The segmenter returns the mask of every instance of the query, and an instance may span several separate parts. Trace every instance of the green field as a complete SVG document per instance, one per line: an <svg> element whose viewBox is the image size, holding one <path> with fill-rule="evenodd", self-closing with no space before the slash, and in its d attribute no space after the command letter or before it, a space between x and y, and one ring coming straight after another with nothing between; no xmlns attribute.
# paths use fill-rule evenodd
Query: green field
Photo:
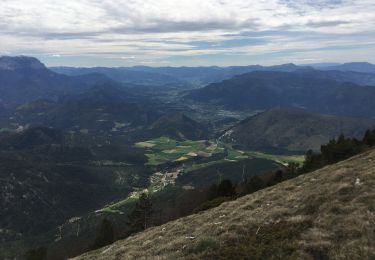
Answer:
<svg viewBox="0 0 375 260"><path fill-rule="evenodd" d="M136 147L145 149L145 154L148 158L147 165L153 166L173 161L186 160L195 154L199 153L207 156L227 150L227 155L225 158L217 160L207 161L203 163L195 163L180 169L184 174L200 169L204 169L216 164L222 164L226 162L236 162L247 159L256 158L271 160L284 165L291 162L300 164L304 161L304 156L294 155L276 155L253 151L245 151L237 150L226 144L210 140L192 141L191 140L179 141L166 137L160 137L158 138L134 144ZM143 190L133 191L133 196L130 196L125 199L105 207L98 211L102 212L118 214L123 214L123 209L131 206L137 199L137 194L139 195ZM154 173L150 178L150 184L147 188L148 192L154 193L162 190L165 184L174 184L174 179L171 177L167 177L161 173Z"/></svg>
<svg viewBox="0 0 375 260"><path fill-rule="evenodd" d="M121 209L127 206L131 207L133 203L138 200L138 198L128 197L123 200L117 202L107 206L99 210L96 211L99 212L105 213L120 214L124 214L124 211L122 210Z"/></svg>
<svg viewBox="0 0 375 260"><path fill-rule="evenodd" d="M199 141L192 141L188 140L184 141L179 141L166 137L160 137L149 141L141 142L135 144L136 147L146 149L145 153L148 158L148 165L154 166L173 161L181 161L186 160L198 153L206 155L208 158L211 154L222 152L226 150L228 154L225 159L198 164L195 164L185 171L193 170L225 161L232 161L234 162L251 158L261 158L275 161L282 164L295 163L301 164L304 160L304 156L298 155L278 155L270 154L254 151L245 151L237 150L226 144L220 142L203 140Z"/></svg>
<svg viewBox="0 0 375 260"><path fill-rule="evenodd" d="M302 155L278 155L268 154L260 152L252 151L246 151L245 153L250 156L257 158L260 158L272 160L283 164L292 163L297 163L301 165L304 161L304 156Z"/></svg>
<svg viewBox="0 0 375 260"><path fill-rule="evenodd" d="M148 158L148 163L146 164L151 166L158 165L168 162L175 161L181 161L186 160L194 156L194 154L200 153L204 154L209 157L211 154L219 152L224 150L224 148L218 147L215 143L204 141L206 140L196 141L187 140L185 141L177 141L173 139L166 137L162 137L144 142L135 143L135 147L147 149L145 154Z"/></svg>
<svg viewBox="0 0 375 260"><path fill-rule="evenodd" d="M289 163L298 163L300 166L304 160L304 156L296 155L278 155L268 154L260 152L250 151L241 151L237 150L227 147L228 154L226 158L220 160L212 161L205 163L194 164L185 170L185 172L189 172L207 167L217 164L225 162L236 162L247 159L254 158L266 159L274 161L281 164L286 165Z"/></svg>

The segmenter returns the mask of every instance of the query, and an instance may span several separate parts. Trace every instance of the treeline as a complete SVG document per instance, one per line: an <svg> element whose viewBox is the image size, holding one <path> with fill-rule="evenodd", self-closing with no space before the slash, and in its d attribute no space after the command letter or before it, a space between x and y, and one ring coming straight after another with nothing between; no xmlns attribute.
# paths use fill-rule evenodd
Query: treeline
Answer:
<svg viewBox="0 0 375 260"><path fill-rule="evenodd" d="M327 165L336 163L343 160L347 159L353 156L361 153L365 151L371 147L375 146L375 130L367 130L364 136L360 141L354 138L347 138L342 134L337 140L335 139L330 140L327 144L321 146L320 153L315 153L310 150L306 153L304 163L299 172L301 173L305 173L313 171L323 167Z"/></svg>

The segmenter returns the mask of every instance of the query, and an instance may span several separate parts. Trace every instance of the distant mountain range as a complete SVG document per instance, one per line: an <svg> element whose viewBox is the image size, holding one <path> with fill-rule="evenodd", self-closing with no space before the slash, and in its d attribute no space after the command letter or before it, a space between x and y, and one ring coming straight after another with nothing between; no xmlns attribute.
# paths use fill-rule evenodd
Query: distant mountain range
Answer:
<svg viewBox="0 0 375 260"><path fill-rule="evenodd" d="M374 102L375 92L375 73L369 73L335 70L316 70L306 66L297 66L292 64L264 67L258 65L230 67L163 67L157 68L140 66L129 68L52 68L57 71L71 75L64 75L52 71L35 58L29 57L0 57L0 121L7 117L1 112L6 108L20 107L15 114L16 123L29 124L38 123L60 128L96 129L100 121L107 128L112 128L116 120L118 128L123 124L135 130L140 126L148 126L166 112L171 112L169 108L162 110L163 104L159 101L151 101L158 91L163 97L168 95L160 92L165 87L157 84L165 84L167 90L170 86L188 88L206 83L219 81L202 88L186 92L185 100L190 100L234 110L262 110L277 107L300 107L308 111L356 117L375 117L375 106ZM344 69L366 67L368 72L372 65L367 63L352 63L341 65ZM180 111L187 109L179 99L181 94L176 93L172 102L181 107ZM154 85L133 85L139 81L145 80ZM158 111L157 116L144 115L147 109L152 114ZM148 123L136 124L143 118L147 118ZM334 68L326 65L325 69ZM106 108L102 106L104 101Z"/></svg>
<svg viewBox="0 0 375 260"><path fill-rule="evenodd" d="M218 67L214 66L210 67L152 67L142 66L130 67L108 68L97 67L89 68L57 67L52 67L51 70L63 74L72 76L83 75L93 73L99 73L119 82L158 86L159 85L168 85L172 84L185 88L200 87L214 82L218 82L244 73L261 70L280 71L294 71L301 68L293 64L286 64L282 65L265 67L259 65L224 67Z"/></svg>
<svg viewBox="0 0 375 260"><path fill-rule="evenodd" d="M68 75L82 75L92 73L100 73L114 80L126 83L132 83L148 85L166 85L170 84L179 86L181 88L201 87L212 83L219 82L243 74L256 71L273 71L292 72L298 70L313 70L313 69L329 71L325 75L333 74L332 77L341 78L342 73L337 73L340 71L351 71L350 75L346 75L342 80L362 85L375 85L375 75L371 75L375 72L375 65L367 63L350 63L341 65L337 64L330 64L302 65L298 66L292 63L273 66L263 66L257 65L241 66L219 67L215 66L209 67L153 67L141 66L131 67L109 68L103 68L99 67L89 68L57 67L50 68L56 72ZM336 73L331 71L337 71Z"/></svg>
<svg viewBox="0 0 375 260"><path fill-rule="evenodd" d="M358 117L375 117L375 87L369 86L361 86L353 83L345 82L344 83L332 78L331 76L327 77L324 73L307 70L300 70L293 72L283 72L261 71L243 74L221 82L211 84L201 89L193 90L187 93L186 99L222 106L228 109L241 110L262 110L277 107L288 107L303 108L308 111L315 112Z"/></svg>
<svg viewBox="0 0 375 260"><path fill-rule="evenodd" d="M343 82L350 82L360 85L375 85L375 72L371 69L374 65L366 63L354 63L337 66L327 66L318 71L306 66L297 66L293 64L286 64L275 66L265 67L257 65L247 66L219 67L161 67L157 68L141 66L128 68L81 68L57 67L49 69L37 59L30 57L0 57L0 107L12 107L38 99L45 98L52 100L57 100L64 96L88 91L94 85L116 85L121 88L130 90L129 93L150 94L172 89L182 90L200 87L213 83L220 82L242 74L258 71L289 72L305 71L318 77L328 78Z"/></svg>
<svg viewBox="0 0 375 260"><path fill-rule="evenodd" d="M316 68L318 69L327 70L349 71L359 72L366 73L375 73L375 65L367 62L351 62L353 63L336 64L325 66L321 64L317 64L312 66Z"/></svg>
<svg viewBox="0 0 375 260"><path fill-rule="evenodd" d="M258 150L276 153L293 152L305 152L310 149L318 151L321 145L327 143L331 138L336 138L341 134L350 137L362 138L365 130L375 128L375 120L361 119L356 119L311 113L298 109L275 108L258 114L258 115L247 118L223 134L221 139L242 149L249 150Z"/></svg>
<svg viewBox="0 0 375 260"><path fill-rule="evenodd" d="M113 82L110 79L100 74L91 74L76 76L68 76L56 73L46 68L41 62L34 58L28 57L0 57L0 105L7 107L13 107L23 103L35 100L41 98L47 98L51 100L55 100L62 96L82 92L90 88L91 86L105 82Z"/></svg>

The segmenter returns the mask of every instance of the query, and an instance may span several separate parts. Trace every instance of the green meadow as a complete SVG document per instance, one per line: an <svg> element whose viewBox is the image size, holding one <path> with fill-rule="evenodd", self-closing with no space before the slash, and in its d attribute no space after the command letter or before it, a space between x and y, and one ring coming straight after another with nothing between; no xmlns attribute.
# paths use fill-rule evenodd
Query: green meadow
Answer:
<svg viewBox="0 0 375 260"><path fill-rule="evenodd" d="M230 145L210 140L210 141L203 140L197 141L193 141L189 140L179 141L166 137L160 137L158 138L134 144L137 147L146 149L145 153L148 158L148 165L154 166L173 161L184 161L199 154L204 156L209 157L213 154L226 151L228 153L225 159L214 161L198 164L191 166L195 169L207 166L224 161L231 161L236 162L244 159L257 158L272 160L282 164L295 163L301 164L304 160L304 156L298 155L277 155L254 151L243 151L234 149Z"/></svg>

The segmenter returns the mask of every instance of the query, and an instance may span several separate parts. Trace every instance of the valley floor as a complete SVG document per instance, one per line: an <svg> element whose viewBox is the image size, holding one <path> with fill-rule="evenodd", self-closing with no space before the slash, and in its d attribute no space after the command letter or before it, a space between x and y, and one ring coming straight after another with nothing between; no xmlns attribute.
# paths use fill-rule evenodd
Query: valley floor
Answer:
<svg viewBox="0 0 375 260"><path fill-rule="evenodd" d="M175 185L178 177L200 169L226 162L231 162L235 163L248 159L263 159L273 161L278 164L287 165L292 162L302 164L305 156L299 155L276 155L253 151L244 151L235 149L230 145L219 141L207 140L194 141L188 140L180 142L167 137L162 137L138 143L135 144L136 147L147 149L146 152L148 159L147 165L156 166L176 162L181 162L178 166L167 167L162 170L155 171L149 178L149 187L133 191L127 198L111 204L101 209L96 212L117 213L123 213L121 209L125 204L134 202L142 193L147 192L154 193L162 190L169 185ZM205 158L205 162L191 161L191 159L195 159L200 154L204 154ZM226 150L226 155L222 158L214 158L216 154L222 153ZM185 188L193 188L195 187L187 185ZM207 186L213 183L206 183Z"/></svg>

